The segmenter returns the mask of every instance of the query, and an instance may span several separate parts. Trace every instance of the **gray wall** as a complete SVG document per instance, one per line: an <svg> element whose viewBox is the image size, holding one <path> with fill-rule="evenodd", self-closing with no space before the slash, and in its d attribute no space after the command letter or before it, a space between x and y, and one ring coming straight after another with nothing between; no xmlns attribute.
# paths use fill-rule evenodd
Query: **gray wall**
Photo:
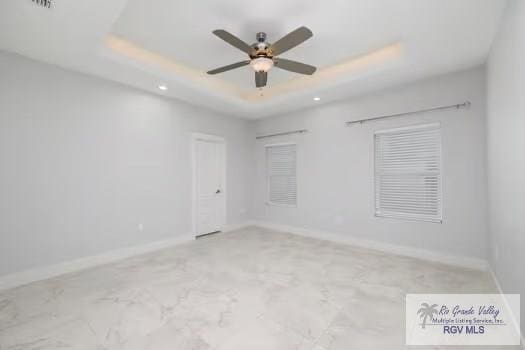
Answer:
<svg viewBox="0 0 525 350"><path fill-rule="evenodd" d="M519 293L525 297L525 127L525 2L520 0L510 1L502 22L502 26L492 48L488 63L488 101L487 105L488 117L488 177L489 191L491 263L494 271L504 291L508 293ZM525 334L525 307L521 307L522 330Z"/></svg>
<svg viewBox="0 0 525 350"><path fill-rule="evenodd" d="M24 269L91 255L118 248L177 237L191 233L191 164L190 135L193 131L225 136L228 144L228 224L234 224L246 220L250 191L247 183L253 140L248 122L222 116L201 109L112 83L63 70L0 52L0 275ZM144 231L138 231L138 223L144 224Z"/></svg>
<svg viewBox="0 0 525 350"><path fill-rule="evenodd" d="M228 224L234 224L250 219L262 220L454 254L485 258L488 250L485 135L485 76L483 68L443 76L365 96L255 122L243 121L116 84L66 71L9 54L0 53L0 250L0 275L24 269L91 255L118 248L186 235L191 232L191 170L190 133L194 131L225 136L228 142ZM491 254L493 265L504 287L511 291L523 291L523 278L511 263L523 258L523 246L524 178L522 137L524 106L519 94L524 74L520 60L523 56L523 6L516 2L495 46L489 64L489 168L491 191ZM374 217L373 182L373 134L375 130L440 120L443 128L444 192L444 224L408 222ZM299 146L299 208L265 206L264 144L296 140ZM470 100L473 106L467 110L437 112L345 128L343 124L346 120L459 102ZM311 131L305 135L275 138L254 144L253 135L296 129L307 128ZM143 232L137 229L139 222L145 226Z"/></svg>
<svg viewBox="0 0 525 350"><path fill-rule="evenodd" d="M310 132L302 135L278 137L258 142L256 149L257 168L256 172L257 190L254 203L254 217L259 220L331 232L354 237L439 251L447 254L485 258L487 253L487 220L485 130L485 80L484 67L431 79L339 103L335 103L256 122L256 132L261 134L306 128ZM443 143L444 193L443 206L444 224L405 221L374 217L373 134L375 130L423 123L440 121L442 125ZM298 145L298 208L286 208L266 205L266 194L264 144L295 141ZM371 116L414 110L427 107L459 103L469 99L473 103L470 109L442 111L345 127L344 121Z"/></svg>

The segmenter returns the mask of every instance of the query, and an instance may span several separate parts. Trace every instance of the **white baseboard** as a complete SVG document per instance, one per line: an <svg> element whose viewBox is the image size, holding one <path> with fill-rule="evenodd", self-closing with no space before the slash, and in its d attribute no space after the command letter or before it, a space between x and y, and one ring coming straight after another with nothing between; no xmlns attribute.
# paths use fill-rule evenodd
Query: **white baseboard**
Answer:
<svg viewBox="0 0 525 350"><path fill-rule="evenodd" d="M286 232L303 236L361 247L404 256L422 259L424 260L462 267L472 269L488 271L489 265L486 260L477 258L449 255L443 253L417 248L363 239L330 232L308 229L285 225L271 223L263 221L252 221L253 225L274 230Z"/></svg>
<svg viewBox="0 0 525 350"><path fill-rule="evenodd" d="M415 248L362 239L329 232L307 229L261 221L247 221L242 223L227 225L223 228L222 232L234 231L249 226L257 226L323 240L327 240L395 254L423 259L436 262L481 270L488 270L488 264L485 260L474 258L445 255L441 253ZM195 238L191 233L180 237L139 246L128 247L104 253L94 256L86 257L61 263L27 270L0 277L0 290L10 288L80 270L120 260L125 258L150 252L190 241Z"/></svg>
<svg viewBox="0 0 525 350"><path fill-rule="evenodd" d="M499 294L505 295L503 294L505 294L497 277L492 267L489 267L489 272L498 290ZM516 318L515 315L512 315L512 321L513 323L520 333L521 337L521 348L525 350L525 338L521 330L517 324ZM506 305L507 309L512 311L513 312L512 308L510 308L509 303L508 303L506 298L504 298ZM521 300L520 303L521 305Z"/></svg>
<svg viewBox="0 0 525 350"><path fill-rule="evenodd" d="M0 276L0 290L12 288L33 282L46 279L92 267L109 263L130 257L155 251L187 242L195 239L194 234L186 234L179 237L171 239L149 243L144 245L128 247L110 251L98 255L85 257L60 263L26 270L3 276ZM233 231L251 225L251 222L243 222L241 223L225 225L221 231L226 232Z"/></svg>
<svg viewBox="0 0 525 350"><path fill-rule="evenodd" d="M149 243L144 245L127 247L114 250L97 255L85 257L60 263L26 270L3 276L0 276L0 290L11 288L42 280L104 264L147 253L188 242L194 240L193 234L186 234L179 237L166 240Z"/></svg>

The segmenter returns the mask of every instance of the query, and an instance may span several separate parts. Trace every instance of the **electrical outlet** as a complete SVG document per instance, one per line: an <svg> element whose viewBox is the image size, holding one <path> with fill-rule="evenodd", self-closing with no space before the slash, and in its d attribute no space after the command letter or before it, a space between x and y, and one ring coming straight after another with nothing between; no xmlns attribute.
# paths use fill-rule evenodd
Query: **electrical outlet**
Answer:
<svg viewBox="0 0 525 350"><path fill-rule="evenodd" d="M138 231L143 231L144 229L144 225L141 223L140 222L137 226Z"/></svg>

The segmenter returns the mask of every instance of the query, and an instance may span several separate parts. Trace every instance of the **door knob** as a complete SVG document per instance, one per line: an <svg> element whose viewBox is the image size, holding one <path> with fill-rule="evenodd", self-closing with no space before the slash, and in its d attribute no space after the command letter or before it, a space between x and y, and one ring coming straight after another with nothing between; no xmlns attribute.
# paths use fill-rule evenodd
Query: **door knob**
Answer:
<svg viewBox="0 0 525 350"><path fill-rule="evenodd" d="M217 189L215 193L217 194L221 193L221 190L219 189Z"/></svg>

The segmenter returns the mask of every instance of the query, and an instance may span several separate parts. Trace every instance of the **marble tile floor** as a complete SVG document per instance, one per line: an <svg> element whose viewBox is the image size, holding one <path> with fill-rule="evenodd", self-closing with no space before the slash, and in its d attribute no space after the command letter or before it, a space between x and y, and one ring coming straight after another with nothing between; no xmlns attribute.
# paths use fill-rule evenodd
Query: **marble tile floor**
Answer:
<svg viewBox="0 0 525 350"><path fill-rule="evenodd" d="M487 273L459 268L254 227L218 234L179 246L0 292L0 350L40 349L141 350L295 350L404 349L404 299L407 292L422 293L476 293L495 292L495 287Z"/></svg>

